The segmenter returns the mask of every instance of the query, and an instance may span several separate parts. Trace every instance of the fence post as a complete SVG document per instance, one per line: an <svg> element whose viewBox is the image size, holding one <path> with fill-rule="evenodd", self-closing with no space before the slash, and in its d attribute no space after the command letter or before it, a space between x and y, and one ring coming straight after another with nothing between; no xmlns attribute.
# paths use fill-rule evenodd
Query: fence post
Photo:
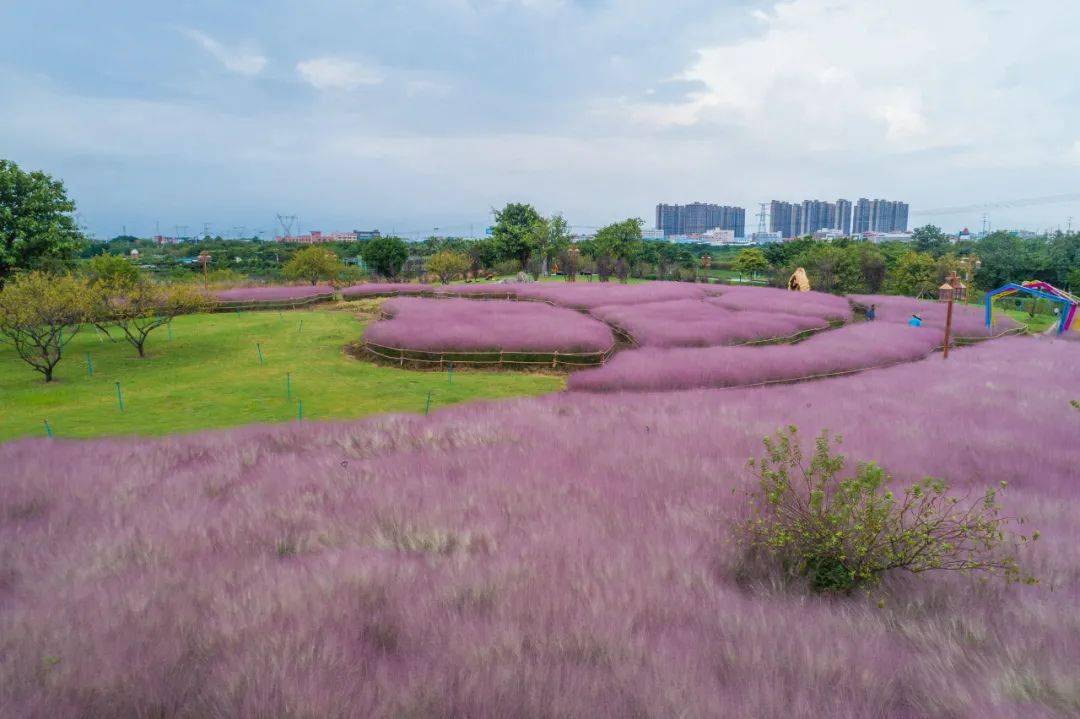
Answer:
<svg viewBox="0 0 1080 719"><path fill-rule="evenodd" d="M87 360L87 366L88 376L93 376L93 364L91 355L88 351L86 354Z"/></svg>
<svg viewBox="0 0 1080 719"><path fill-rule="evenodd" d="M430 406L431 404L432 392L429 390L427 394L425 409L425 416L429 414Z"/></svg>
<svg viewBox="0 0 1080 719"><path fill-rule="evenodd" d="M287 392L287 399L291 402L291 373L287 372L286 378Z"/></svg>
<svg viewBox="0 0 1080 719"><path fill-rule="evenodd" d="M503 367L503 350L500 350L499 355L499 368L502 369Z"/></svg>
<svg viewBox="0 0 1080 719"><path fill-rule="evenodd" d="M121 388L121 383L116 380L115 384L117 395L119 408L122 413L125 410L123 396Z"/></svg>
<svg viewBox="0 0 1080 719"><path fill-rule="evenodd" d="M44 424L48 437L51 438L54 436L53 430L47 418L44 420Z"/></svg>
<svg viewBox="0 0 1080 719"><path fill-rule="evenodd" d="M262 352L260 343L257 342L256 344L260 365L264 364L264 357Z"/></svg>
<svg viewBox="0 0 1080 719"><path fill-rule="evenodd" d="M399 366L403 368L404 356L404 350L403 348L399 348Z"/></svg>
<svg viewBox="0 0 1080 719"><path fill-rule="evenodd" d="M298 410L297 421L303 421L303 408L302 399L298 399Z"/></svg>
<svg viewBox="0 0 1080 719"><path fill-rule="evenodd" d="M556 350L553 355L552 363L552 367L554 370L557 366L558 356L558 351Z"/></svg>

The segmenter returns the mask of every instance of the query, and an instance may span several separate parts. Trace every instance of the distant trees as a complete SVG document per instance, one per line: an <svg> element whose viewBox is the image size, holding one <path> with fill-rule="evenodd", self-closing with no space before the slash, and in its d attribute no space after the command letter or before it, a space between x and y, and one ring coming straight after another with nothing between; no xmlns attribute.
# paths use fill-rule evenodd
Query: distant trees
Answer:
<svg viewBox="0 0 1080 719"><path fill-rule="evenodd" d="M42 374L45 382L52 382L54 369L63 356L63 348L77 333L89 317L90 311L86 282L69 275L54 276L36 271L17 275L0 290L0 334L6 342L13 345L18 355L36 371Z"/></svg>
<svg viewBox="0 0 1080 719"><path fill-rule="evenodd" d="M543 219L532 205L521 203L509 203L501 210L496 210L493 236L500 258L518 260L522 269L526 269L533 254L540 249L547 232Z"/></svg>
<svg viewBox="0 0 1080 719"><path fill-rule="evenodd" d="M890 293L921 297L932 296L938 286L936 282L936 264L932 255L925 253L909 252L902 256L892 272L889 287Z"/></svg>
<svg viewBox="0 0 1080 719"><path fill-rule="evenodd" d="M367 241L361 249L361 256L371 271L380 276L393 279L398 276L409 255L408 248L403 240L395 237L381 237Z"/></svg>
<svg viewBox="0 0 1080 719"><path fill-rule="evenodd" d="M70 265L85 241L74 219L75 204L68 198L63 183L40 171L24 172L12 161L0 160L0 288L14 271L30 269L59 269Z"/></svg>
<svg viewBox="0 0 1080 719"><path fill-rule="evenodd" d="M930 224L914 229L912 233L912 245L917 252L944 253L951 243L941 230L936 226Z"/></svg>
<svg viewBox="0 0 1080 719"><path fill-rule="evenodd" d="M428 259L427 266L428 271L437 275L440 281L444 284L455 278L464 276L469 270L471 263L470 258L465 254L449 250L443 250L433 255Z"/></svg>
<svg viewBox="0 0 1080 719"><path fill-rule="evenodd" d="M302 279L314 286L321 280L327 281L338 277L345 268L336 253L324 247L312 246L297 251L285 265L283 269L286 277L290 279Z"/></svg>
<svg viewBox="0 0 1080 719"><path fill-rule="evenodd" d="M642 250L642 219L630 218L621 222L613 223L598 230L593 247L598 269L610 266L624 283L628 277L631 264ZM599 271L601 281L606 281L608 272Z"/></svg>
<svg viewBox="0 0 1080 719"><path fill-rule="evenodd" d="M85 273L89 281L93 284L117 282L136 282L139 277L139 269L124 256L105 253L94 256L87 264Z"/></svg>
<svg viewBox="0 0 1080 719"><path fill-rule="evenodd" d="M769 267L769 263L763 251L756 248L748 248L740 251L732 264L732 269L740 275L752 278L758 274L766 272Z"/></svg>

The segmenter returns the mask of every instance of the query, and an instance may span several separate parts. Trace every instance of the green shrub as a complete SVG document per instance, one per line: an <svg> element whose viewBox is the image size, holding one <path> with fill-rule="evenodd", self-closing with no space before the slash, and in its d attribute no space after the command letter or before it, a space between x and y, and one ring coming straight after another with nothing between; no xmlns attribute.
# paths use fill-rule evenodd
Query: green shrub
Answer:
<svg viewBox="0 0 1080 719"><path fill-rule="evenodd" d="M751 516L738 525L738 536L752 555L770 560L769 564L806 580L814 591L848 593L857 588L875 586L892 569L920 573L931 570L955 570L999 575L1008 581L1036 582L1021 572L1014 551L1018 544L1039 538L1037 531L1029 537L1004 531L1011 518L1001 516L996 490L991 489L971 501L950 495L946 481L928 477L895 494L889 487L893 478L875 463L860 463L853 474L843 472L847 461L833 450L841 442L824 431L818 436L809 465L805 462L794 425L764 440L766 455L747 464L757 482L751 493Z"/></svg>

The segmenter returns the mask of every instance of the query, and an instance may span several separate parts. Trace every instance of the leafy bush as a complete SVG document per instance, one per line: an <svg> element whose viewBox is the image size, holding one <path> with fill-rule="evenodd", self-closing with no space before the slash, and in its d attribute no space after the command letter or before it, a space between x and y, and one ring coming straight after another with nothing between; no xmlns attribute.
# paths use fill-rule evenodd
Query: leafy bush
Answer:
<svg viewBox="0 0 1080 719"><path fill-rule="evenodd" d="M317 247L313 246L299 250L284 266L284 273L287 278L293 280L303 280L309 282L311 286L317 285L320 280L328 280L337 278L344 268L336 253L324 247Z"/></svg>
<svg viewBox="0 0 1080 719"><path fill-rule="evenodd" d="M458 277L464 277L468 271L471 263L468 255L450 250L445 250L435 254L428 260L427 267L428 271L437 275L442 283L446 284Z"/></svg>
<svg viewBox="0 0 1080 719"><path fill-rule="evenodd" d="M876 585L885 573L897 569L919 574L931 570L957 570L998 575L1009 581L1036 582L1022 573L1015 558L1013 537L1026 543L1028 536L1006 534L1004 528L1012 519L1001 515L995 488L970 502L949 494L947 482L929 476L907 488L899 496L887 487L893 478L875 463L859 463L853 476L841 477L847 460L832 450L841 442L824 430L818 437L808 466L805 462L794 425L765 440L766 456L748 463L758 483L752 494L752 515L739 526L739 535L753 555L773 558L789 574L807 579L812 590L848 593L857 588Z"/></svg>

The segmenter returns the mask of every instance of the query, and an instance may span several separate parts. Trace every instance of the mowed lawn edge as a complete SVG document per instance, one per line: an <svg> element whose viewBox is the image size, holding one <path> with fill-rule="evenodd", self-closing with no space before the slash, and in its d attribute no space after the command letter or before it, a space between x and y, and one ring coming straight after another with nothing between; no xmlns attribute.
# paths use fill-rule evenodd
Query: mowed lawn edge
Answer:
<svg viewBox="0 0 1080 719"><path fill-rule="evenodd" d="M444 372L421 372L377 365L352 358L343 351L344 345L361 337L367 321L346 310L310 310L205 314L178 317L173 324L171 341L166 327L155 331L148 342L147 357L141 360L128 342L110 340L88 325L66 346L53 383L45 384L38 373L18 358L11 344L0 344L0 441L46 434L45 420L57 437L94 437L120 435L158 435L261 423L297 421L302 404L303 420L353 419L377 413L424 412L431 391L431 409L472 400L538 395L563 389L564 379L555 375L515 372L454 371L452 379ZM119 382L125 407L121 412L115 383ZM87 353L93 362L93 376L88 373Z"/></svg>

